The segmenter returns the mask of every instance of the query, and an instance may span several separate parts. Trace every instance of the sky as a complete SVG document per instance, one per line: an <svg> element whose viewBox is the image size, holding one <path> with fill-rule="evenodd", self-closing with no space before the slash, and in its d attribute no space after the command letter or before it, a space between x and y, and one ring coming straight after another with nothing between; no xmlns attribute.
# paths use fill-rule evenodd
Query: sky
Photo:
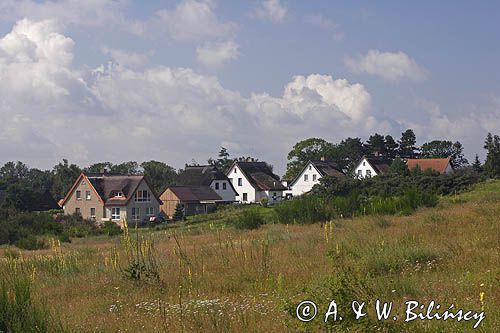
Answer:
<svg viewBox="0 0 500 333"><path fill-rule="evenodd" d="M436 139L458 140L464 145L466 157L471 161L476 153L484 160L483 143L487 133L500 134L500 42L500 3L495 1L333 1L251 0L247 1L215 0L140 1L124 0L61 0L57 1L1 0L0 5L0 163L19 160L38 168L50 168L64 158L83 167L102 160L113 162L159 160L178 168L194 161L204 163L224 146L234 156L251 156L273 164L278 175L284 174L287 154L296 142L311 137L320 137L333 143L350 136L366 139L375 132L393 135L397 140L405 129L413 128L419 144Z"/></svg>

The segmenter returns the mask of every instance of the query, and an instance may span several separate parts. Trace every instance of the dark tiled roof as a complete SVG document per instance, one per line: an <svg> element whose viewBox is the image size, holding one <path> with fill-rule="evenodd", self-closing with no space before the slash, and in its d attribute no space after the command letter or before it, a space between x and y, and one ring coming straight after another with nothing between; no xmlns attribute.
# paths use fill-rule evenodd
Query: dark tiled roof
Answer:
<svg viewBox="0 0 500 333"><path fill-rule="evenodd" d="M408 159L406 163L409 170L413 169L419 166L420 170L424 171L428 169L441 173L444 173L447 167L450 162L450 158L424 158L420 159Z"/></svg>
<svg viewBox="0 0 500 333"><path fill-rule="evenodd" d="M327 175L328 176L332 176L341 177L346 175L341 171L341 169L335 161L329 160L313 160L311 161L310 161L314 166L320 173L323 176Z"/></svg>
<svg viewBox="0 0 500 333"><path fill-rule="evenodd" d="M385 173L389 171L390 165L392 162L388 159L384 157L365 157L370 164L375 170L378 174Z"/></svg>
<svg viewBox="0 0 500 333"><path fill-rule="evenodd" d="M144 176L140 175L128 175L106 174L87 174L86 176L101 198L106 204L111 204L115 205L126 204L133 196L135 191L143 179L144 181ZM114 194L119 191L123 193L124 198L113 198ZM153 192L151 193L159 200L158 196ZM150 190L153 191L153 190L150 186Z"/></svg>
<svg viewBox="0 0 500 333"><path fill-rule="evenodd" d="M178 197L180 201L193 201L197 202L206 201L221 201L222 199L213 189L208 186L198 186L194 187L186 186L173 186L168 188Z"/></svg>
<svg viewBox="0 0 500 333"><path fill-rule="evenodd" d="M267 165L265 162L235 162L235 163L245 175L250 183L259 190L276 190L280 191L288 189L281 184L279 176L275 175Z"/></svg>
<svg viewBox="0 0 500 333"><path fill-rule="evenodd" d="M215 166L206 165L204 166L188 166L178 175L176 183L180 186L209 186L213 180L225 180L229 181L226 175L217 169Z"/></svg>

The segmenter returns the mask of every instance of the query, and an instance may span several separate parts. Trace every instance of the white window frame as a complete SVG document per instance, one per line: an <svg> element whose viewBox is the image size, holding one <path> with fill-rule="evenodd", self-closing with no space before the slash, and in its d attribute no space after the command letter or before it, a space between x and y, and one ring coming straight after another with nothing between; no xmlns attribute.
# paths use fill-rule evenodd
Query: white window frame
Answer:
<svg viewBox="0 0 500 333"><path fill-rule="evenodd" d="M119 221L121 218L121 214L120 207L112 207L111 210L111 219L114 221Z"/></svg>
<svg viewBox="0 0 500 333"><path fill-rule="evenodd" d="M318 175L314 174L312 176L312 181L316 181L317 180L317 176Z"/></svg>
<svg viewBox="0 0 500 333"><path fill-rule="evenodd" d="M308 174L304 174L304 182L308 182Z"/></svg>
<svg viewBox="0 0 500 333"><path fill-rule="evenodd" d="M134 195L134 201L137 202L151 202L151 192L147 190L138 190ZM146 195L146 197L143 196Z"/></svg>
<svg viewBox="0 0 500 333"><path fill-rule="evenodd" d="M75 196L76 198L76 200L80 200L82 199L81 196L81 190L76 190Z"/></svg>
<svg viewBox="0 0 500 333"><path fill-rule="evenodd" d="M87 200L91 200L91 192L90 190L86 190L85 195L85 199Z"/></svg>
<svg viewBox="0 0 500 333"><path fill-rule="evenodd" d="M146 214L149 218L150 217L155 215L154 208L155 207L147 207L146 210Z"/></svg>

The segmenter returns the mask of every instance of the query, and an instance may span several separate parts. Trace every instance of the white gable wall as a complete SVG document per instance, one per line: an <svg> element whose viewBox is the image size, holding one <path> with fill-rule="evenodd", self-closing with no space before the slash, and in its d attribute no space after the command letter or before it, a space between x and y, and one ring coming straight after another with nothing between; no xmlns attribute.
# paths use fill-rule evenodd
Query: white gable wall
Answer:
<svg viewBox="0 0 500 333"><path fill-rule="evenodd" d="M237 165L234 165L230 171L227 175L234 187L238 194L235 198L236 201L242 203L250 203L257 202L262 198L258 197L255 189L250 183ZM242 201L246 192L247 199L246 201ZM241 185L239 185L238 179L241 179Z"/></svg>
<svg viewBox="0 0 500 333"><path fill-rule="evenodd" d="M319 180L322 176L312 164L313 163L309 163L296 180L294 184L292 184L291 188L291 192L294 197L310 191L314 185L318 184Z"/></svg>
<svg viewBox="0 0 500 333"><path fill-rule="evenodd" d="M213 180L210 186L222 199L224 201L235 201L237 193L235 193L229 181L225 180ZM216 182L218 185L218 189L216 189ZM226 189L224 189L224 185L225 183Z"/></svg>
<svg viewBox="0 0 500 333"><path fill-rule="evenodd" d="M378 175L377 174L377 173L366 159L367 158L363 158L356 168L355 171L355 177L358 178L364 178L368 176L369 177L367 174L368 172L366 171L370 171L371 173L371 177ZM361 170L361 174L359 173Z"/></svg>

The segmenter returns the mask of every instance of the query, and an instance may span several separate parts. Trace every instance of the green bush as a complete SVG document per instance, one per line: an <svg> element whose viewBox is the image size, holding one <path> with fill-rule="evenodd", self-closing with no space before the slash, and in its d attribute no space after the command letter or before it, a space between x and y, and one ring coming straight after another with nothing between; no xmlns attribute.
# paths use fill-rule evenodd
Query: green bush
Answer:
<svg viewBox="0 0 500 333"><path fill-rule="evenodd" d="M288 224L309 224L319 222L325 222L331 220L335 215L334 206L330 200L318 197L319 196L304 196L292 200L283 202L275 206L274 209L279 223Z"/></svg>
<svg viewBox="0 0 500 333"><path fill-rule="evenodd" d="M108 235L110 237L116 236L121 234L122 233L122 229L115 223L107 220L102 228L103 233Z"/></svg>
<svg viewBox="0 0 500 333"><path fill-rule="evenodd" d="M242 211L237 217L234 221L235 227L239 229L256 229L265 223L263 216L255 209L250 208Z"/></svg>
<svg viewBox="0 0 500 333"><path fill-rule="evenodd" d="M29 235L16 241L15 244L18 247L22 249L29 250L35 250L47 248L48 246L43 239L39 239L35 236L31 234L29 234Z"/></svg>

